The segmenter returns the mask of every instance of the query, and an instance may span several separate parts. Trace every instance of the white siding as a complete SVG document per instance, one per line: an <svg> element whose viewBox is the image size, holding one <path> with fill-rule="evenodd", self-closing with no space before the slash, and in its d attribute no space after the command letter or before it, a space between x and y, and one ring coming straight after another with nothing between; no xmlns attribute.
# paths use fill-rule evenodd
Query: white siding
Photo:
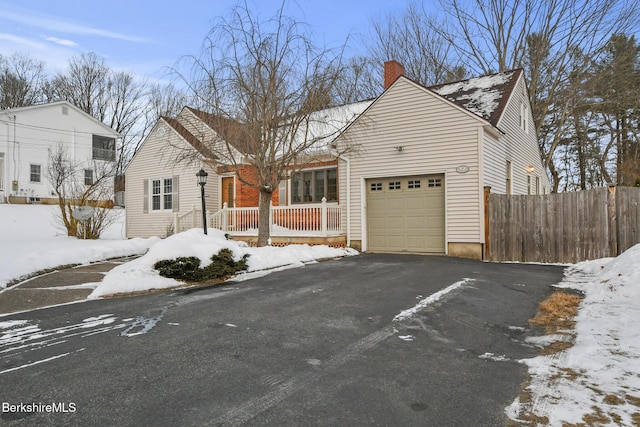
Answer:
<svg viewBox="0 0 640 427"><path fill-rule="evenodd" d="M201 205L200 191L195 174L199 170L201 165L197 164L188 165L182 164L177 164L175 160L176 146L187 148L191 147L170 127L160 121L147 138L129 165L126 171L126 234L128 238L157 236L165 237L169 231L174 218L174 212L144 212L144 186L145 180L168 177L178 176L178 213L183 213L189 210L194 206L199 209ZM218 205L218 192L220 185L218 176L212 168L204 166L209 175L205 189L207 209L215 212ZM165 131L164 135L159 135L158 126L163 126Z"/></svg>
<svg viewBox="0 0 640 427"><path fill-rule="evenodd" d="M55 150L59 144L63 146L73 161L85 169L94 169L92 146L93 134L117 139L118 134L110 128L68 103L62 101L53 103L1 111L0 117L0 153L4 153L4 195L14 195L32 197L55 197L52 193L53 188L46 178L49 150ZM30 165L39 165L41 172L41 182L30 182ZM18 192L12 191L12 181L18 181Z"/></svg>
<svg viewBox="0 0 640 427"><path fill-rule="evenodd" d="M438 174L445 174L447 242L482 242L482 204L480 187L478 154L479 136L482 132L481 127L487 123L463 111L429 91L405 79L400 79L371 106L340 138L342 145L347 141L358 146L359 151L350 155L351 165L350 189L351 193L351 239L364 241L366 237L363 221L366 216L364 183L367 178ZM340 169L340 188L346 192L343 183L346 179L345 167ZM466 165L470 170L466 173L456 173L456 167ZM403 151L394 150L402 145Z"/></svg>
<svg viewBox="0 0 640 427"><path fill-rule="evenodd" d="M512 194L528 194L527 176L531 176L532 186L532 193L535 193L535 178L540 177L540 192L549 193L550 185L545 169L542 164L531 111L527 97L526 88L522 74L513 91L506 108L498 124L498 128L505 133L498 142L491 138L484 138L484 164L485 168L484 185L490 185L493 193L505 193L506 171L506 164L507 160L512 162ZM521 126L521 105L526 105L526 127L528 131L523 130ZM534 168L533 172L527 171L530 166Z"/></svg>

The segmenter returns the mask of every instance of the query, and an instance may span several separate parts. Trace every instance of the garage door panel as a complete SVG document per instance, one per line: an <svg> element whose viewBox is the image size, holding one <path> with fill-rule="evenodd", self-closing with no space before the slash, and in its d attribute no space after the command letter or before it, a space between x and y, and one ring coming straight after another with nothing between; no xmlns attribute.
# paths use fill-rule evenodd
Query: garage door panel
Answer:
<svg viewBox="0 0 640 427"><path fill-rule="evenodd" d="M445 222L444 179L442 175L367 180L367 210L368 246L371 251L444 253L445 235L444 226ZM429 187L429 182L441 182L441 187ZM372 187L377 190L371 192Z"/></svg>

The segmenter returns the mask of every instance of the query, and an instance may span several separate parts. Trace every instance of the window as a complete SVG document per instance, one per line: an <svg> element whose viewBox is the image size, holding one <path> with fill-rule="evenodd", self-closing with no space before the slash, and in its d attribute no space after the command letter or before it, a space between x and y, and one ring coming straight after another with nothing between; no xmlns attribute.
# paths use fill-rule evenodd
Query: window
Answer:
<svg viewBox="0 0 640 427"><path fill-rule="evenodd" d="M115 161L116 153L115 139L107 137L97 135L93 135L92 148L93 160L98 160Z"/></svg>
<svg viewBox="0 0 640 427"><path fill-rule="evenodd" d="M382 183L378 182L379 183L371 183L370 186L370 190L373 191L382 191L383 189Z"/></svg>
<svg viewBox="0 0 640 427"><path fill-rule="evenodd" d="M93 184L94 183L93 178L93 170L87 169L85 169L84 172L84 184L89 186Z"/></svg>
<svg viewBox="0 0 640 427"><path fill-rule="evenodd" d="M540 180L539 176L536 176L535 183L536 193L534 194L540 194Z"/></svg>
<svg viewBox="0 0 640 427"><path fill-rule="evenodd" d="M36 165L32 164L31 166L30 164L30 182L36 183L40 183L41 181L41 165Z"/></svg>
<svg viewBox="0 0 640 427"><path fill-rule="evenodd" d="M295 173L292 177L291 184L291 197L292 203L316 203L321 202L323 197L329 202L337 201L337 168L316 170Z"/></svg>
<svg viewBox="0 0 640 427"><path fill-rule="evenodd" d="M442 187L442 179L440 178L429 178L428 181L428 187L431 188L437 188Z"/></svg>
<svg viewBox="0 0 640 427"><path fill-rule="evenodd" d="M512 192L512 165L511 161L507 161L506 164L506 194L511 194Z"/></svg>
<svg viewBox="0 0 640 427"><path fill-rule="evenodd" d="M174 205L173 201L174 195L174 185L173 178L163 178L161 179L155 179L151 180L151 210L153 211L172 210Z"/></svg>
<svg viewBox="0 0 640 427"><path fill-rule="evenodd" d="M531 176L529 175L528 174L527 179L528 195L531 195L532 187Z"/></svg>
<svg viewBox="0 0 640 427"><path fill-rule="evenodd" d="M417 189L421 188L421 181L419 180L409 180L408 183L408 189Z"/></svg>
<svg viewBox="0 0 640 427"><path fill-rule="evenodd" d="M520 126L523 131L528 132L528 109L524 102L523 101L520 105Z"/></svg>
<svg viewBox="0 0 640 427"><path fill-rule="evenodd" d="M401 182L399 181L391 181L393 182L389 182L389 190L400 190L401 188Z"/></svg>

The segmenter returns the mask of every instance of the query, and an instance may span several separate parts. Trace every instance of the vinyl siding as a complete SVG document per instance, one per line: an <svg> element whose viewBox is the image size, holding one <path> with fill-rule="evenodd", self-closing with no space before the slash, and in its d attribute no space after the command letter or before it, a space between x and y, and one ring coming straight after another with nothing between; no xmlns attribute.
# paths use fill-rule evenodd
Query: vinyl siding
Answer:
<svg viewBox="0 0 640 427"><path fill-rule="evenodd" d="M524 78L521 76L513 92L505 110L498 124L498 128L505 133L499 141L489 138L484 139L484 185L490 185L493 193L505 193L506 171L506 161L512 161L512 194L528 194L527 176L532 176L532 194L535 194L535 178L540 177L540 193L549 193L550 185L546 171L542 164L531 111L527 96ZM528 133L520 127L520 110L522 102L526 107ZM528 171L529 165L534 167L533 174Z"/></svg>
<svg viewBox="0 0 640 427"><path fill-rule="evenodd" d="M445 174L446 224L446 242L482 242L481 220L482 213L478 155L479 136L486 122L462 111L435 94L405 79L400 79L371 106L339 139L340 144L351 143L358 151L351 154L351 175L349 183L351 192L351 240L366 240L366 233L362 219L366 217L366 192L363 187L366 179L373 178L415 175ZM340 187L346 196L346 167L340 169ZM456 173L456 167L466 165L470 170L466 173ZM403 146L402 153L395 150L395 146Z"/></svg>
<svg viewBox="0 0 640 427"><path fill-rule="evenodd" d="M169 127L159 122L147 138L129 165L126 171L126 234L128 238L157 236L162 237L166 236L174 219L174 212L166 211L145 213L144 205L144 184L148 179L178 177L178 213L183 213L190 210L194 206L199 209L201 204L200 191L195 174L200 168L199 164L187 165L175 163L175 154L176 146L188 148L187 144ZM220 179L213 169L205 166L205 170L210 174L205 189L207 209L215 212L218 205L218 193L220 186ZM161 137L157 131L159 126L164 126L166 134Z"/></svg>
<svg viewBox="0 0 640 427"><path fill-rule="evenodd" d="M0 178L4 178L4 195L12 194L12 180L18 181L18 195L43 198L58 197L53 194L53 185L47 180L47 167L49 159L49 150L55 150L59 144L63 146L71 160L83 169L95 169L95 163L102 163L102 160L93 160L92 140L93 134L118 139L118 133L65 101L59 101L54 103L17 108L10 110L3 110L0 119L0 153L4 153L4 176ZM30 182L30 165L39 165L41 172L40 182Z"/></svg>

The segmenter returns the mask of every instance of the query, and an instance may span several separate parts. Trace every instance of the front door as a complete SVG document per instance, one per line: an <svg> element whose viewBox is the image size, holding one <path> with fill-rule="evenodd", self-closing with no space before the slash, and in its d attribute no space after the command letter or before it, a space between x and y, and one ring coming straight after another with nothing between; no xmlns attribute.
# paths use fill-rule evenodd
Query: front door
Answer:
<svg viewBox="0 0 640 427"><path fill-rule="evenodd" d="M222 203L221 209L226 201L227 207L231 208L234 207L234 177L222 177L222 196L221 205Z"/></svg>

